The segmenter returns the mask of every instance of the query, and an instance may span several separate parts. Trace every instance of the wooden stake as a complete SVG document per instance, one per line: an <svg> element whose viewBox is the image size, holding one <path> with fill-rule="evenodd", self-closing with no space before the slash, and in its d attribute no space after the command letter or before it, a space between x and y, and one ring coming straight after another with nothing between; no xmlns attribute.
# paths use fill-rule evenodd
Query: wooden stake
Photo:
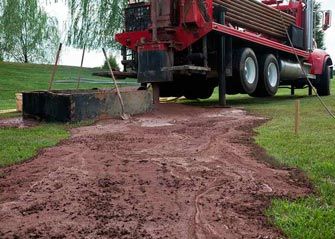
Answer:
<svg viewBox="0 0 335 239"><path fill-rule="evenodd" d="M77 87L76 89L78 90L80 85L81 79L81 73L83 66L85 54L86 49L86 45L84 45L82 56L81 62L80 69L78 77Z"/></svg>
<svg viewBox="0 0 335 239"><path fill-rule="evenodd" d="M60 43L59 46L57 53L55 62L53 70L49 84L49 86L48 90L50 91L52 88L52 87L54 80L57 69L60 56L60 55L62 48L62 43Z"/></svg>
<svg viewBox="0 0 335 239"><path fill-rule="evenodd" d="M301 108L300 104L300 100L296 100L295 103L295 134L298 135L299 133L301 121L300 114Z"/></svg>
<svg viewBox="0 0 335 239"><path fill-rule="evenodd" d="M125 120L129 119L130 117L126 114L125 113L125 109L123 100L117 83L113 72L112 68L108 59L108 57L104 48L102 48L102 50L103 52L108 66L112 77L113 82L114 82L118 97L120 102L122 113L121 118Z"/></svg>

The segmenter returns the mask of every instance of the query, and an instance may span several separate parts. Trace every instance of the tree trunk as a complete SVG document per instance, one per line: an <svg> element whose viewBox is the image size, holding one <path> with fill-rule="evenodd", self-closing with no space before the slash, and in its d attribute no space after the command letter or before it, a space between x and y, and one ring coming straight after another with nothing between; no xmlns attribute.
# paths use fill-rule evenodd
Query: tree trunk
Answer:
<svg viewBox="0 0 335 239"><path fill-rule="evenodd" d="M25 64L29 63L28 58L28 56L26 52L24 54L24 63L27 63Z"/></svg>

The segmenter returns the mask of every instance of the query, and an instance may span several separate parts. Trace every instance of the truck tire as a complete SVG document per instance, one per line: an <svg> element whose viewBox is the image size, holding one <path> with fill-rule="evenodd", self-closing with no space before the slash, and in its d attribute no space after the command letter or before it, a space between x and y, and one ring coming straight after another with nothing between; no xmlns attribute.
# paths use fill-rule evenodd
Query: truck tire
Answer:
<svg viewBox="0 0 335 239"><path fill-rule="evenodd" d="M192 86L192 87L185 88L184 93L185 91L184 95L187 99L191 100L200 99L207 99L211 97L214 91L214 85L209 81L202 81L198 82L194 82Z"/></svg>
<svg viewBox="0 0 335 239"><path fill-rule="evenodd" d="M237 50L235 54L234 55L234 68L233 77L235 76L239 78L239 81L237 87L240 88L241 93L251 94L254 93L257 87L258 81L258 73L259 75L258 67L258 63L257 58L254 52L251 48L243 48L238 50Z"/></svg>
<svg viewBox="0 0 335 239"><path fill-rule="evenodd" d="M324 62L324 67L322 75L318 76L318 83L316 86L317 91L320 96L328 96L332 93L330 92L331 78L331 73L329 65L326 60L325 64Z"/></svg>
<svg viewBox="0 0 335 239"><path fill-rule="evenodd" d="M161 82L163 83L159 83L160 93L160 97L180 97L184 95L183 85L178 82Z"/></svg>
<svg viewBox="0 0 335 239"><path fill-rule="evenodd" d="M268 55L263 55L260 57L259 78L258 84L257 88L255 92L251 94L251 96L256 97L270 97L275 95L278 91L280 80L280 76L279 65L277 60L275 56L271 54L266 54Z"/></svg>
<svg viewBox="0 0 335 239"><path fill-rule="evenodd" d="M232 77L226 77L226 93L229 95L236 95L241 93L244 91L240 88L242 88L239 82L237 81Z"/></svg>

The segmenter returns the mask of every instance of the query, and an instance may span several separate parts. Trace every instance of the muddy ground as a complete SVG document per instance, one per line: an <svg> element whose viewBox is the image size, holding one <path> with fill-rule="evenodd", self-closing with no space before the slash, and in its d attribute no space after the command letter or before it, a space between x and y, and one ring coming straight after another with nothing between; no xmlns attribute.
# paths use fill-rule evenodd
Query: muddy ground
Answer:
<svg viewBox="0 0 335 239"><path fill-rule="evenodd" d="M0 119L0 129L3 128L27 128L36 126L40 123L38 121L30 119L23 119L22 117L18 117L16 118Z"/></svg>
<svg viewBox="0 0 335 239"><path fill-rule="evenodd" d="M37 157L23 164L0 170L0 238L156 238L200 239L223 238L283 238L282 233L270 224L264 213L273 197L298 198L311 193L311 186L297 170L279 168L271 165L265 152L254 144L253 135L253 128L265 122L265 119L247 115L244 111L236 109L203 108L170 104L163 104L155 112L135 117L131 121L111 120L99 122L91 126L74 129L70 139L53 148L43 150Z"/></svg>

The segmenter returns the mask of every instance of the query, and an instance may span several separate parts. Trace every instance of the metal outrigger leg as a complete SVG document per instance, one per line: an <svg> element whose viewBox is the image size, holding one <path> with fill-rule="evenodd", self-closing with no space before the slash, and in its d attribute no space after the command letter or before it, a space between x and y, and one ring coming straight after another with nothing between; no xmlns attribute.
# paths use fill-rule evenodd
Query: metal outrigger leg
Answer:
<svg viewBox="0 0 335 239"><path fill-rule="evenodd" d="M227 105L226 100L226 47L225 49L226 41L226 36L222 33L219 37L218 61L218 65L219 85L219 105L224 107ZM223 8L219 10L218 19L218 23L223 24L224 24L225 18L225 12Z"/></svg>

